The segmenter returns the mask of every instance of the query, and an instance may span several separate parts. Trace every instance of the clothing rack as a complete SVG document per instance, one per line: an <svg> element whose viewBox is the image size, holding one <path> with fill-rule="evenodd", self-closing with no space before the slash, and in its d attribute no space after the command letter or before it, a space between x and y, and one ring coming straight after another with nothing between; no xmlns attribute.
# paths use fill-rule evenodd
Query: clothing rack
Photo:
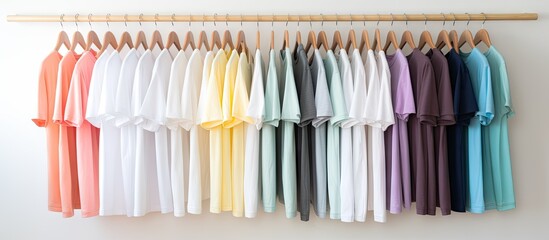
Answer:
<svg viewBox="0 0 549 240"><path fill-rule="evenodd" d="M179 15L175 14L169 15L145 15L141 14L135 15L113 15L109 14L103 15L82 15L78 14L72 15L7 15L7 22L325 22L372 21L505 21L534 20L538 20L538 13L476 13L472 14L466 13L429 13L427 14L334 14L326 15L322 14L308 15L236 15L224 14L202 15Z"/></svg>

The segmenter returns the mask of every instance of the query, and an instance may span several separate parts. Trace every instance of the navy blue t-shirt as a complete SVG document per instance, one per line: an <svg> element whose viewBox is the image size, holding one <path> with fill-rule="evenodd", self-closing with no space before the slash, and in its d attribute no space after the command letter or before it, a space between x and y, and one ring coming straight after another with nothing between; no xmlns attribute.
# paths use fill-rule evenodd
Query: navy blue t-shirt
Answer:
<svg viewBox="0 0 549 240"><path fill-rule="evenodd" d="M450 180L451 198L451 210L458 212L465 212L466 198L466 183L467 137L466 132L471 118L473 118L478 110L476 99L474 94L467 67L455 50L451 49L446 55L449 67L453 97L453 101L456 124L448 127L447 139L448 145L448 160Z"/></svg>

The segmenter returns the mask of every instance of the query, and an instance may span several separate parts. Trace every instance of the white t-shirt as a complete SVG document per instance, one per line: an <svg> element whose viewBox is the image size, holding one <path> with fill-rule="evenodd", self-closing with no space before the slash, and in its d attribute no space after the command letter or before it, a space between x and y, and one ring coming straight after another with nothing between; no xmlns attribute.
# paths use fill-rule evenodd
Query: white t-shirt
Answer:
<svg viewBox="0 0 549 240"><path fill-rule="evenodd" d="M85 116L87 121L89 121L94 127L101 128L101 119L99 113L98 114L100 100L106 65L107 61L113 51L108 48L97 59L95 63L90 82L90 86L89 90Z"/></svg>
<svg viewBox="0 0 549 240"><path fill-rule="evenodd" d="M355 49L352 54L351 59L351 66L353 77L353 85L354 89L349 113L349 118L353 120L352 131L352 137L353 141L352 146L353 179L354 189L354 216L356 221L364 222L366 218L367 208L367 143L364 114L367 97L366 79L366 75L362 58L358 49Z"/></svg>
<svg viewBox="0 0 549 240"><path fill-rule="evenodd" d="M163 213L173 212L173 200L170 173L170 138L166 124L166 115L167 93L170 77L170 72L173 59L170 53L167 49L163 49L157 58L154 65L152 73L152 78L148 89L142 104L139 115L144 119L140 124L146 130L155 133L156 161L157 172L161 211Z"/></svg>
<svg viewBox="0 0 549 240"><path fill-rule="evenodd" d="M135 163L135 154L136 148L135 144L136 132L136 127L130 121L132 118L131 103L133 84L137 65L140 55L136 49L131 49L127 54L122 63L117 89L115 101L115 118L114 120L116 127L120 128L121 160L122 158L122 175L124 186L126 213L129 216L133 216L134 202Z"/></svg>
<svg viewBox="0 0 549 240"><path fill-rule="evenodd" d="M160 205L156 165L155 134L151 132L144 130L141 125L136 125L136 152L135 175L135 179L134 216L143 216L149 212L160 211ZM144 99L151 81L155 58L150 50L146 50L139 60L136 70L132 93L132 99L131 103L133 120L134 124L138 124L143 121L139 114Z"/></svg>
<svg viewBox="0 0 549 240"><path fill-rule="evenodd" d="M99 177L100 199L100 216L119 215L125 215L126 213L124 188L122 174L122 167L120 139L120 129L114 125L115 103L115 99L122 61L118 51L112 52L107 61L101 90L101 94L99 104L98 115L101 120L100 138L99 149L100 147L99 160Z"/></svg>
<svg viewBox="0 0 549 240"><path fill-rule="evenodd" d="M264 94L263 81L264 76L263 70L264 68L260 50L257 48L254 60L255 60L251 86L249 103L246 114L253 122L252 124L246 124L246 130L245 143L246 141L244 168L244 195L245 217L250 218L256 217L259 194L259 170L260 130L263 124L264 112Z"/></svg>
<svg viewBox="0 0 549 240"><path fill-rule="evenodd" d="M353 139L352 138L352 127L356 121L353 119L348 119L343 121L342 120L340 134L340 144L341 178L340 187L341 209L341 221L346 222L350 222L354 221L354 199L353 168L352 155L353 151L352 146ZM350 61L345 49L341 49L339 52L338 66L341 79L346 110L350 111L353 93L353 79Z"/></svg>
<svg viewBox="0 0 549 240"><path fill-rule="evenodd" d="M182 92L184 83L187 64L187 58L184 51L180 50L173 61L170 75L167 93L166 114L166 126L169 130L170 139L171 179L171 183L173 198L174 214L177 218L185 215L185 191L186 181L185 176L188 176L189 154L189 134L181 128L180 124L183 118L182 107Z"/></svg>
<svg viewBox="0 0 549 240"><path fill-rule="evenodd" d="M200 51L195 50L191 56L188 62L183 90L182 106L183 108L183 120L181 123L182 127L190 133L190 150L189 179L188 200L187 211L192 214L200 214L202 211L202 200L208 199L210 194L209 181L209 167L210 161L209 154L209 132L199 126L203 121L204 117L203 113L209 76L213 57L213 52L207 52L203 62L201 58Z"/></svg>

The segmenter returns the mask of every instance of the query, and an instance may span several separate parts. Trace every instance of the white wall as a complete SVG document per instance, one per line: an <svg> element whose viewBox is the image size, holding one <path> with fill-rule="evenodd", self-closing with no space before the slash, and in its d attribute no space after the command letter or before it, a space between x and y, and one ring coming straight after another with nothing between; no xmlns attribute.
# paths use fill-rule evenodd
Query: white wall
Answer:
<svg viewBox="0 0 549 240"><path fill-rule="evenodd" d="M510 135L517 209L506 212L490 212L480 215L454 213L447 217L416 216L413 212L396 216L390 215L385 225L371 222L347 224L313 217L307 224L295 219L286 219L280 209L276 214L261 214L255 219L234 218L228 213L216 215L208 214L175 218L170 215L152 214L142 218L102 217L83 219L77 214L73 219L63 219L59 214L47 212L47 178L45 138L44 129L38 128L29 120L36 109L37 76L40 62L51 50L60 27L58 23L10 23L0 20L0 105L2 109L0 124L0 239L146 239L205 238L224 237L229 239L244 238L278 239L301 238L402 238L411 239L428 237L433 238L512 238L541 239L549 233L546 217L549 212L549 180L547 176L549 153L547 145L549 111L547 111L549 80L547 76L549 51L546 44L549 34L549 2L532 0L512 1L437 0L397 1L373 1L369 0L333 1L322 0L312 1L282 0L263 2L256 0L205 0L176 3L168 0L99 1L35 0L1 1L0 17L10 14L80 14L84 18L88 13L103 14L143 13L148 14L195 13L268 14L365 13L512 12L539 12L539 21L495 22L486 23L494 44L506 58L510 77L511 90L517 115L510 120ZM409 23L409 27L418 37L423 28L423 22ZM111 23L111 30L118 35L123 29L123 23ZM101 35L106 28L105 23L96 23L93 28ZM427 25L436 35L442 24L431 22ZM166 34L171 28L170 23L159 23L160 30ZM244 27L251 35L255 30L255 23L244 23ZM175 23L180 32L187 30L187 23ZM144 28L150 33L155 28L153 23L145 23ZM473 21L469 27L475 32L481 24ZM65 29L70 33L75 29L73 24L65 23ZM329 34L334 28L334 23L324 23ZM80 31L87 31L89 27L87 23L80 23ZM129 31L137 30L138 23L129 23ZM400 33L404 23L396 22L395 29ZM261 28L270 31L270 23L262 23ZM349 23L340 23L339 30L346 30ZM229 23L231 29L239 29L239 23ZM274 23L277 30L283 29L284 23ZM459 21L455 27L460 30L466 25ZM389 23L382 22L379 27L387 30ZM196 22L192 28L199 31L201 24ZM266 33L262 42L266 48L268 39ZM368 22L368 28L373 29L376 22ZM301 30L308 30L308 24L302 23ZM295 29L296 23L289 23L290 30ZM207 22L206 27L209 31L213 25ZM363 23L355 23L355 28L361 27ZM224 29L224 23L218 23L219 28Z"/></svg>

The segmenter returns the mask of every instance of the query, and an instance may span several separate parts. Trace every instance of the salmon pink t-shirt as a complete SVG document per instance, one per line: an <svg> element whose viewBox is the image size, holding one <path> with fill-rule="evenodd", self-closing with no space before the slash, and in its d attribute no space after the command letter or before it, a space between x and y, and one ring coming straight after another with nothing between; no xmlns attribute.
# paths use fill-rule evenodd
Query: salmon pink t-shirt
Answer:
<svg viewBox="0 0 549 240"><path fill-rule="evenodd" d="M80 204L77 169L76 150L76 129L68 125L64 120L64 115L68 94L70 84L76 63L81 55L77 55L74 51L69 51L63 58L59 64L57 85L56 86L54 113L52 118L55 123L60 125L59 130L59 170L61 202L63 217L72 217L74 214L74 209L80 209Z"/></svg>
<svg viewBox="0 0 549 240"><path fill-rule="evenodd" d="M76 128L76 149L78 178L80 194L81 210L82 217L92 217L98 215L99 207L98 176L98 150L99 130L88 122L85 118L86 109L89 90L91 77L96 60L95 51L91 50L84 53L77 62L73 74L68 93L67 101L65 107L64 119L66 124Z"/></svg>
<svg viewBox="0 0 549 240"><path fill-rule="evenodd" d="M55 51L47 56L42 62L39 76L38 87L38 104L37 113L31 120L39 127L43 127L46 129L48 166L48 211L61 212L61 202L59 176L59 153L58 149L59 143L59 125L53 123L52 119L54 110L55 94L58 72L58 66L63 56Z"/></svg>

